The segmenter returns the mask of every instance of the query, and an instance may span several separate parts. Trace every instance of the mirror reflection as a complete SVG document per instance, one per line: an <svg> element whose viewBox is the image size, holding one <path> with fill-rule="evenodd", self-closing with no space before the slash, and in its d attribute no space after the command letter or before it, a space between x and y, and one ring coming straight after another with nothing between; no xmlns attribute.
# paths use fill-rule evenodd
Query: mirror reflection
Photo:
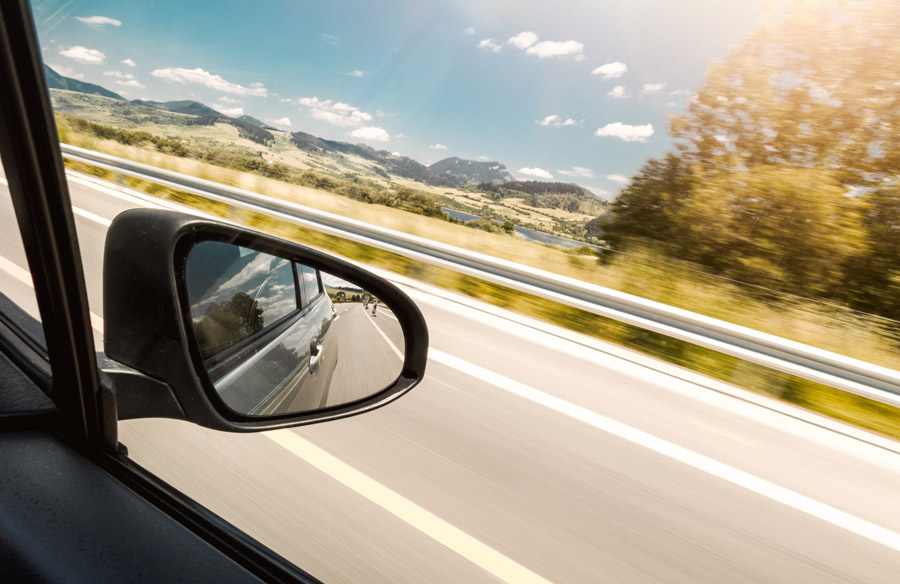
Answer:
<svg viewBox="0 0 900 584"><path fill-rule="evenodd" d="M364 284L351 282L294 261L225 242L209 241L196 244L188 254L185 273L192 325L206 374L226 405L240 414L260 416L308 411L355 401L382 391L398 377L402 369L404 341L401 326L386 303L366 290Z"/></svg>

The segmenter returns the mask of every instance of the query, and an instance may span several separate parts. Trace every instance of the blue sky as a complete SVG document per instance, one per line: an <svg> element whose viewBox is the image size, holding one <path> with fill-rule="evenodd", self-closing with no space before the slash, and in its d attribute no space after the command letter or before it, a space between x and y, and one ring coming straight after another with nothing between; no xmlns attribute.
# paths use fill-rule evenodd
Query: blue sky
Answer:
<svg viewBox="0 0 900 584"><path fill-rule="evenodd" d="M517 178L576 182L600 194L613 195L648 157L661 155L671 147L666 117L682 112L691 91L699 88L709 59L723 57L729 45L740 43L757 25L763 0L579 0L532 1L468 0L438 2L383 0L378 2L258 0L254 2L188 0L147 2L52 0L33 5L45 62L62 74L102 85L131 99L195 99L231 115L249 114L282 129L308 132L326 138L365 143L429 163L450 156L503 162Z"/></svg>

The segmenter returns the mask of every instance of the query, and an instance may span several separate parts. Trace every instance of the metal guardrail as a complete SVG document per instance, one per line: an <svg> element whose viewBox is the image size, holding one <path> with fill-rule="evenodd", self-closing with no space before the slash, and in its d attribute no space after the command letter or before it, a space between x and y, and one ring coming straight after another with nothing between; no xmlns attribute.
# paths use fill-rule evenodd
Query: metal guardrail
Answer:
<svg viewBox="0 0 900 584"><path fill-rule="evenodd" d="M793 341L635 296L527 266L271 197L69 145L62 144L63 157L239 207L273 216L326 233L435 265L698 345L803 378L885 403L900 407L900 372Z"/></svg>

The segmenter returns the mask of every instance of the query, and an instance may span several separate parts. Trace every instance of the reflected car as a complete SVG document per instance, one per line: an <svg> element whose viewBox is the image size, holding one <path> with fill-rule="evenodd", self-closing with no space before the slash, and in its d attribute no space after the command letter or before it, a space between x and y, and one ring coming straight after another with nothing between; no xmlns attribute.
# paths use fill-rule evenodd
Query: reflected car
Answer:
<svg viewBox="0 0 900 584"><path fill-rule="evenodd" d="M329 332L336 317L335 309L323 285L321 273L312 267L254 250L219 241L205 241L193 246L184 268L194 332L209 379L226 406L240 414L257 416L313 410L325 406L330 386L338 360L338 344Z"/></svg>

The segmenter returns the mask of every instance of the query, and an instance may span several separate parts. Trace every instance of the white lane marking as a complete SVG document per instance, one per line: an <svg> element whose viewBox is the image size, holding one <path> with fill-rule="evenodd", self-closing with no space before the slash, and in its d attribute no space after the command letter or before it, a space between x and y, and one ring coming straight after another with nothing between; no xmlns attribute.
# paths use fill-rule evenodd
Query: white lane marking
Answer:
<svg viewBox="0 0 900 584"><path fill-rule="evenodd" d="M105 227L109 227L112 221L89 211L80 208L75 206L71 206L74 214L81 216L87 219L95 222Z"/></svg>
<svg viewBox="0 0 900 584"><path fill-rule="evenodd" d="M30 272L20 267L16 264L3 256L0 256L0 269L4 272L33 289L34 285ZM102 317L91 311L90 316L92 327L102 334L104 323Z"/></svg>
<svg viewBox="0 0 900 584"><path fill-rule="evenodd" d="M564 358L575 358L634 379L638 383L681 396L813 443L816 448L825 447L900 474L900 459L897 455L898 443L889 439L762 395L702 375L616 345L512 313L491 305L484 305L488 310L508 312L511 318L483 311L447 298L451 293L439 289L434 293L424 290L403 288L418 303L428 304L452 313L455 318L467 318L526 341L535 347L543 347L561 353ZM476 302L466 297L461 297L464 302ZM469 330L464 326L459 326L459 330ZM522 318L525 322L512 321Z"/></svg>
<svg viewBox="0 0 900 584"><path fill-rule="evenodd" d="M18 266L18 265L4 257L0 255L0 268L9 275L32 288L34 287L33 281L30 272Z"/></svg>
<svg viewBox="0 0 900 584"><path fill-rule="evenodd" d="M736 468L604 416L516 381L474 364L434 349L429 349L429 359L453 368L492 385L640 446L741 487L897 551L900 551L900 534L877 525Z"/></svg>
<svg viewBox="0 0 900 584"><path fill-rule="evenodd" d="M375 323L372 317L366 318L372 325L402 362L404 361L404 353L398 349L381 329ZM368 312L364 310L366 316L370 316Z"/></svg>
<svg viewBox="0 0 900 584"><path fill-rule="evenodd" d="M268 438L331 477L403 521L504 582L517 583L548 583L550 582L490 547L347 464L289 430L275 430L263 434Z"/></svg>

